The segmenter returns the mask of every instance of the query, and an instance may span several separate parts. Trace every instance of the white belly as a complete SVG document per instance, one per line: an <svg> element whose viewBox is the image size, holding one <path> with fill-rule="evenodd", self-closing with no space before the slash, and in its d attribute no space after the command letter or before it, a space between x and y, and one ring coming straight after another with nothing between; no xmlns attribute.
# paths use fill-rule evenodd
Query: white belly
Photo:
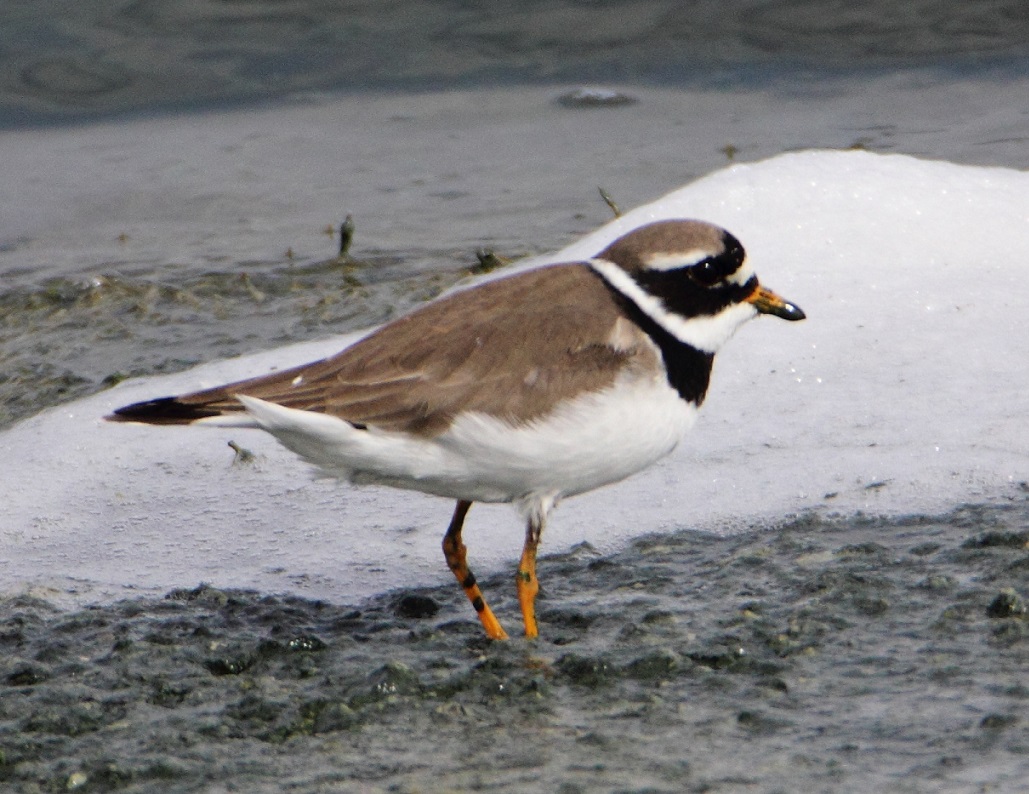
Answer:
<svg viewBox="0 0 1029 794"><path fill-rule="evenodd" d="M285 445L325 473L357 483L376 483L469 501L498 502L555 499L577 494L620 480L647 467L673 450L695 419L696 407L682 400L662 377L617 385L606 391L574 399L543 419L517 426L484 414L464 414L443 434L432 439L374 429L358 430L345 421L325 415L291 409L251 398L242 398L257 425L276 436Z"/></svg>

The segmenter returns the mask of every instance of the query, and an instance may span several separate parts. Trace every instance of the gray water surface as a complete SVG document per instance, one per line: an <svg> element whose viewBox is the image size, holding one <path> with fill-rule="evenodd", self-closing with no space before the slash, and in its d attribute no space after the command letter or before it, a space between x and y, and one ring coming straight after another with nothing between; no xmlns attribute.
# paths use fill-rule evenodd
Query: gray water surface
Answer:
<svg viewBox="0 0 1029 794"><path fill-rule="evenodd" d="M927 66L974 73L987 68L1017 74L1029 52L1029 15L1021 0L873 2L722 0L616 0L604 2L520 1L498 5L461 2L330 2L326 0L220 2L216 0L107 0L90 3L38 0L31 3L7 3L0 12L0 127L102 117L113 113L199 108L280 98L306 91L410 90L542 82L623 81L670 85L776 81L787 78Z"/></svg>

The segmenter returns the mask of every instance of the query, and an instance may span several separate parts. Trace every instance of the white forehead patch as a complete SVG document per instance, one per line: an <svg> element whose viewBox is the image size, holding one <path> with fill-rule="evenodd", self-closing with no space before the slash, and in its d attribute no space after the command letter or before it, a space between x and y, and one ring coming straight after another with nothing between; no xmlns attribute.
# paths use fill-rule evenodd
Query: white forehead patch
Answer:
<svg viewBox="0 0 1029 794"><path fill-rule="evenodd" d="M696 248L688 251L671 253L667 252L658 252L642 258L643 263L648 269L662 271L673 270L694 265L713 255L713 252L708 249Z"/></svg>
<svg viewBox="0 0 1029 794"><path fill-rule="evenodd" d="M741 286L745 285L755 274L753 269L749 262L748 258L745 257L739 268L730 276L725 280L729 283Z"/></svg>

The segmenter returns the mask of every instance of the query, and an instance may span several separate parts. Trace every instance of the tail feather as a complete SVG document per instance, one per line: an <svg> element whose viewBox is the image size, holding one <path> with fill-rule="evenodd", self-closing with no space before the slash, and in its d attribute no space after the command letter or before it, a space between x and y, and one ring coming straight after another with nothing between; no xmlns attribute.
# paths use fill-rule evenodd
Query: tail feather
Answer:
<svg viewBox="0 0 1029 794"><path fill-rule="evenodd" d="M191 404L182 401L176 397L166 397L133 404L116 409L111 415L105 417L108 421L121 422L133 422L162 425L185 425L203 419L220 416L225 412L223 408L201 403Z"/></svg>

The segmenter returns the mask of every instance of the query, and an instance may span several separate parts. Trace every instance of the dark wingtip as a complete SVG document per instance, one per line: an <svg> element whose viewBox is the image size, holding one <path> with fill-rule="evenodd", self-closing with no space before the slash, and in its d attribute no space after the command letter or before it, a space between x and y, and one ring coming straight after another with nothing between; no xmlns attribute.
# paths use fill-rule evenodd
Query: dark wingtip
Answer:
<svg viewBox="0 0 1029 794"><path fill-rule="evenodd" d="M199 419L220 415L221 411L202 405L192 405L180 402L176 397L166 397L133 404L116 409L113 413L105 417L106 420L116 422L132 422L152 424L188 424Z"/></svg>

